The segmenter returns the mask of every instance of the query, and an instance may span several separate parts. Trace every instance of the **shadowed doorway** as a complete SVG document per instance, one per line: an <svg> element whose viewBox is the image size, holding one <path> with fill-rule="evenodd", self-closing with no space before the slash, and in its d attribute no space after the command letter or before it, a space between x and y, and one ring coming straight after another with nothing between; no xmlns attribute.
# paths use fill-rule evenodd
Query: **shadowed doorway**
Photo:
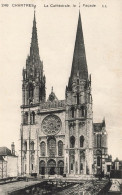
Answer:
<svg viewBox="0 0 122 195"><path fill-rule="evenodd" d="M50 159L47 164L48 166L48 173L49 175L53 175L56 174L56 164L55 160L51 159Z"/></svg>
<svg viewBox="0 0 122 195"><path fill-rule="evenodd" d="M64 171L64 163L61 159L59 162L58 160L58 171L60 175L63 175Z"/></svg>
<svg viewBox="0 0 122 195"><path fill-rule="evenodd" d="M39 174L44 175L45 175L45 163L42 159L42 161L40 161L39 166Z"/></svg>

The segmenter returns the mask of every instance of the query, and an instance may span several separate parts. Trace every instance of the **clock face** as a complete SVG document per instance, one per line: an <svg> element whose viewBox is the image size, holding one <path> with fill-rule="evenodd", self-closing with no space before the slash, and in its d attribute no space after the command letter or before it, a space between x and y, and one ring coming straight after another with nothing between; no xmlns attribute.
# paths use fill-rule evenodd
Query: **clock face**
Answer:
<svg viewBox="0 0 122 195"><path fill-rule="evenodd" d="M59 117L55 115L49 115L43 119L42 124L42 131L47 135L54 135L58 133L59 133L59 132L61 128L61 121Z"/></svg>

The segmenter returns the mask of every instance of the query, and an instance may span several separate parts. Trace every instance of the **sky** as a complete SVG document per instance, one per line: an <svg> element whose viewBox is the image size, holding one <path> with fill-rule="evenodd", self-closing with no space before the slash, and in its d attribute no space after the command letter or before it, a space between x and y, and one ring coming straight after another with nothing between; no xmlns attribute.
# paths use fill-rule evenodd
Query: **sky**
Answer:
<svg viewBox="0 0 122 195"><path fill-rule="evenodd" d="M117 157L122 160L122 154L121 150L122 146L122 83L122 50L121 46L122 40L122 18L121 16L122 4L121 0L110 0L112 1L104 0L84 0L80 1L74 0L42 0L38 1L30 0L22 0L21 4L32 4L36 5L36 11L37 29L40 53L40 57L44 65L44 73L46 77L47 99L52 86L57 97L61 100L65 98L65 88L67 84L71 69L76 32L79 8L79 1L83 30L88 70L92 77L93 116L93 122L101 122L105 116L108 138L108 152L112 155L114 160ZM19 0L0 0L0 69L1 67L0 76L0 146L4 146L11 147L11 142L15 142L17 153L19 146L19 136L21 120L21 113L20 106L22 102L22 70L25 65L26 59L29 52L31 37L34 11L33 7L12 7L16 4L20 4ZM51 3L53 5L70 5L70 7L50 7ZM97 7L86 7L86 5L93 5L94 3ZM10 5L2 7L2 3Z"/></svg>

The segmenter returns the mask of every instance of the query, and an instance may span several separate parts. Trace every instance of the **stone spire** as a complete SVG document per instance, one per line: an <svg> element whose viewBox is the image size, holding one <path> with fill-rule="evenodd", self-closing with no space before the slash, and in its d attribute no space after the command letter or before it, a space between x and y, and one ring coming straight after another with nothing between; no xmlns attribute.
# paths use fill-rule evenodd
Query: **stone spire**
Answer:
<svg viewBox="0 0 122 195"><path fill-rule="evenodd" d="M88 78L88 72L86 59L85 48L83 34L82 26L81 21L81 16L79 11L79 17L78 21L76 37L74 51L72 64L71 75L70 75L68 87L70 88L72 86L70 86L72 82L78 75L79 79L82 79L87 80Z"/></svg>
<svg viewBox="0 0 122 195"><path fill-rule="evenodd" d="M38 43L38 40L36 22L35 12L34 10L34 15L32 31L32 35L30 49L30 53L27 58L26 63L26 69L23 70L23 89L26 89L27 91L25 95L22 96L25 96L25 104L29 104L30 101L34 103L38 103L42 101L45 101L46 97L46 88L45 86L46 80L43 69L43 63L40 59Z"/></svg>
<svg viewBox="0 0 122 195"><path fill-rule="evenodd" d="M31 57L39 58L39 54L38 41L37 32L36 23L35 10L34 13L34 18L33 22L32 35L31 41L30 54Z"/></svg>

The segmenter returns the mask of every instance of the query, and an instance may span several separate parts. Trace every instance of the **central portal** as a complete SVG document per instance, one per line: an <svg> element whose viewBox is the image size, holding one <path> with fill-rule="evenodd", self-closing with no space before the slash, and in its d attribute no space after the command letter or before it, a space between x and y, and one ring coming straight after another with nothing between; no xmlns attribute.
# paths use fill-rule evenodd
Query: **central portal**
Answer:
<svg viewBox="0 0 122 195"><path fill-rule="evenodd" d="M56 174L56 164L55 160L51 159L50 159L47 164L48 168L48 173L49 175L53 175Z"/></svg>

